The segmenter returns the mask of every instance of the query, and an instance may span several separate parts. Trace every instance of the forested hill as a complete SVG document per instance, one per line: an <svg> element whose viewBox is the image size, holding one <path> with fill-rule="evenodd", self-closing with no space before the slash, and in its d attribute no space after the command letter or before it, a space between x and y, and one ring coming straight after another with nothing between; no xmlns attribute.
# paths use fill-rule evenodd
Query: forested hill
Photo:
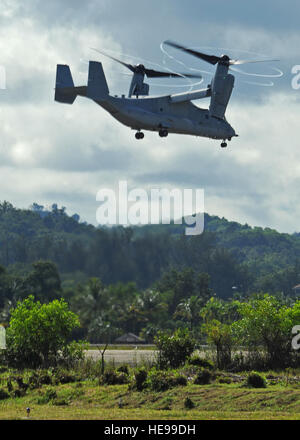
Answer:
<svg viewBox="0 0 300 440"><path fill-rule="evenodd" d="M2 202L0 206L0 264L9 268L10 271L25 272L29 270L33 262L40 260L50 260L56 264L63 279L76 280L98 277L106 284L133 281L140 287L149 287L161 277L162 273L173 267L179 269L189 267L198 272L204 272L210 275L212 288L223 297L231 296L233 287L242 292L260 291L293 293L292 287L300 282L300 234L283 234L267 228L252 227L205 214L205 232L198 236L184 236L185 225L153 225L131 228L99 228L80 222L79 216L67 216L65 209L53 205L48 211L35 203L29 210L17 209L7 202Z"/></svg>

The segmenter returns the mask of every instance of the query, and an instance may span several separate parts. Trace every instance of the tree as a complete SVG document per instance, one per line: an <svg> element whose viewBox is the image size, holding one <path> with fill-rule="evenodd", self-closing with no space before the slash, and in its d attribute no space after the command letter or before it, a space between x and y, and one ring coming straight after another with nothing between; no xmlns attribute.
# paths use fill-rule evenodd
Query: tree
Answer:
<svg viewBox="0 0 300 440"><path fill-rule="evenodd" d="M55 264L49 261L38 261L31 266L33 266L33 270L27 277L24 281L24 288L26 296L32 293L35 297L44 302L54 300L52 299L57 299L62 296L61 283L60 277L57 268Z"/></svg>
<svg viewBox="0 0 300 440"><path fill-rule="evenodd" d="M233 340L231 326L228 324L224 324L217 320L213 319L207 323L203 324L203 331L207 334L208 338L208 342L214 344L216 348L217 358L217 364L218 368L223 369L229 365L231 361L231 353L233 344Z"/></svg>
<svg viewBox="0 0 300 440"><path fill-rule="evenodd" d="M67 303L63 300L55 300L47 304L42 304L38 301L35 301L33 296L29 296L27 299L18 302L16 308L12 310L10 322L7 331L7 350L6 355L9 364L22 368L29 367L47 367L56 365L71 348L69 341L73 329L80 326L79 319L73 312L69 311Z"/></svg>
<svg viewBox="0 0 300 440"><path fill-rule="evenodd" d="M170 315L174 313L178 305L193 296L197 297L192 301L197 303L203 305L213 293L212 290L209 286L210 282L210 278L208 274L204 273L196 273L192 268L186 268L181 271L173 269L165 273L157 284L158 291L162 293L167 294L168 298L169 310Z"/></svg>
<svg viewBox="0 0 300 440"><path fill-rule="evenodd" d="M204 321L202 328L207 337L208 342L214 345L216 349L217 363L218 368L226 368L230 363L232 350L234 343L234 339L232 334L231 323L239 317L238 308L238 301L233 301L227 302L218 298L212 297L201 310L201 315Z"/></svg>
<svg viewBox="0 0 300 440"><path fill-rule="evenodd" d="M10 300L12 296L11 282L11 278L7 273L6 269L2 266L0 264L0 310L3 308L7 300Z"/></svg>
<svg viewBox="0 0 300 440"><path fill-rule="evenodd" d="M200 321L200 313L202 302L197 296L194 295L189 298L182 301L178 304L175 312L173 316L189 323L191 332L193 331Z"/></svg>
<svg viewBox="0 0 300 440"><path fill-rule="evenodd" d="M260 347L266 352L267 360L271 368L283 367L289 365L292 353L291 346L292 330L293 326L299 323L300 315L300 301L298 301L291 307L281 304L275 297L265 294L266 295L251 298L248 302L240 303L239 308L239 312L242 318L231 325L236 338L240 344L244 344L250 352L254 350L257 351Z"/></svg>
<svg viewBox="0 0 300 440"><path fill-rule="evenodd" d="M196 342L195 341L187 329L177 329L172 335L163 332L159 332L155 339L155 343L157 347L159 352L158 357L158 364L160 368L176 368L184 364L188 357L192 354L195 349Z"/></svg>

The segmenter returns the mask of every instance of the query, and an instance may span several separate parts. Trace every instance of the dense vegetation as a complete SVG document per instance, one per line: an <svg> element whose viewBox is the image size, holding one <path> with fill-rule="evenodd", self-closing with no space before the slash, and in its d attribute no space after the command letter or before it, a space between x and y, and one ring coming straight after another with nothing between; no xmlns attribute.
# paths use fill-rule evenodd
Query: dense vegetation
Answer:
<svg viewBox="0 0 300 440"><path fill-rule="evenodd" d="M39 260L48 260L55 263L63 279L76 280L86 280L90 277L98 277L106 284L135 282L139 288L147 288L160 278L164 272L171 268L181 269L187 267L210 275L211 286L219 297L227 298L232 296L232 287L236 287L240 292L265 291L273 293L281 290L285 294L292 294L292 287L300 282L300 234L282 234L268 228L252 227L205 214L205 232L198 236L188 237L184 235L184 225L161 225L127 228L120 227L110 228L98 228L80 222L78 214L70 217L66 214L64 207L59 209L55 203L49 211L36 204L29 210L16 209L9 202L3 202L0 206L0 263L11 271L28 272L31 264Z"/></svg>
<svg viewBox="0 0 300 440"><path fill-rule="evenodd" d="M0 362L0 418L24 418L26 408L27 418L42 419L93 419L167 418L180 419L265 418L299 418L299 389L300 377L297 365L284 371L266 370L264 374L260 372L239 370L239 360L232 359L225 370L221 370L209 357L210 353L194 352L197 343L188 330L177 329L172 335L160 331L155 340L159 355L142 364L106 364L104 369L101 361L81 357L73 364L57 364L55 355L47 368L28 369L24 368L12 369L5 353ZM76 325L73 314L67 311L65 302L52 301L45 307L31 298L18 304L12 315L8 345L14 341L13 348L27 340L27 346L32 349L33 359L44 347L48 323L55 315L51 342L58 346L54 329L58 330L57 335L65 334L64 323L59 319L68 316L66 324ZM274 328L266 329L267 324L278 323L277 318L283 318L283 323L276 335L279 339L278 347L282 348L283 339L289 334L289 326L299 319L299 301L292 307L283 307L272 297L264 296L264 298L233 304L233 308L240 312L240 317L230 327L232 331L232 342L240 336L239 331L241 327L250 336L246 343L250 354L252 342L263 343L256 339L268 335L266 341L273 337ZM223 317L224 304L214 299L208 302L203 311L207 323L212 322L214 327L222 324L213 317ZM40 340L28 330L40 323ZM206 328L214 341L215 333ZM269 348L268 343L264 348L266 354ZM40 321L42 314L46 320ZM20 351L17 356L25 356Z"/></svg>
<svg viewBox="0 0 300 440"><path fill-rule="evenodd" d="M201 341L206 339L199 330L203 322L200 312L210 297L216 296L228 302L232 298L247 298L256 293L270 293L289 305L295 298L294 286L300 283L300 234L281 234L273 230L242 225L205 214L205 232L198 236L188 237L184 235L184 225L163 225L128 228L98 228L81 222L77 214L69 218L64 209L54 205L48 211L35 203L30 210L15 209L8 201L0 205L0 322L8 323L11 309L18 301L32 295L42 303L63 297L80 319L81 328L74 333L76 338L87 338L91 341L112 341L124 332L133 332L151 343L158 331L186 327L198 334Z"/></svg>

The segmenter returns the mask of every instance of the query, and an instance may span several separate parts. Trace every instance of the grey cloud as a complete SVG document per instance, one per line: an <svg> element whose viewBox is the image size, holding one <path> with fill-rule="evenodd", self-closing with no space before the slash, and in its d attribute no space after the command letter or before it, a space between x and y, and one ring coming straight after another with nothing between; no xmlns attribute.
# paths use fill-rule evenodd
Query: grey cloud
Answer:
<svg viewBox="0 0 300 440"><path fill-rule="evenodd" d="M0 192L19 206L26 207L34 201L50 204L54 202L65 205L72 212L78 212L82 218L95 223L96 193L99 185L113 186L119 179L128 179L131 184L146 187L155 184L191 187L205 187L209 212L244 221L274 226L291 231L297 229L299 190L299 173L296 168L299 159L297 118L300 94L290 88L290 69L292 63L299 64L297 57L300 42L298 28L300 6L297 1L277 2L225 2L221 0L206 2L193 0L188 3L177 0L156 1L92 0L84 2L76 0L46 2L39 0L3 0L5 7L0 13L0 35L1 61L7 69L7 90L1 92L2 143L0 153L2 183ZM231 48L237 50L237 56L247 55L246 51L262 52L273 57L286 56L279 66L285 72L285 76L276 80L273 88L260 88L244 83L248 78L236 73L236 85L227 116L241 137L232 141L227 152L220 150L217 142L172 135L166 140L159 139L157 135L147 133L143 143L135 143L133 132L119 124L95 104L79 98L73 106L63 106L53 102L56 63L70 64L76 86L87 83L86 67L81 64L80 59L99 58L88 48L97 47L127 54L158 63L164 63L159 44L168 37L189 45ZM107 60L102 60L112 93L127 92L129 80L120 76L122 69ZM185 57L188 66L209 70L209 66L189 57ZM155 87L151 88L152 93L172 92L170 88ZM207 100L198 105L208 106Z"/></svg>

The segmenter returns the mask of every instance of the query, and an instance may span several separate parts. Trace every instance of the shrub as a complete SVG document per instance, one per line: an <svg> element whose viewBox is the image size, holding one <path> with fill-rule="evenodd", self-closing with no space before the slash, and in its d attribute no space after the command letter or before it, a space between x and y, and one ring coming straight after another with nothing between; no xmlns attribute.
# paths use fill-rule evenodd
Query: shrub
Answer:
<svg viewBox="0 0 300 440"><path fill-rule="evenodd" d="M180 386L187 386L187 381L186 377L178 373L175 373L171 371L165 371L153 369L149 371L147 382L147 385L151 390L160 392L161 391L165 391L173 387Z"/></svg>
<svg viewBox="0 0 300 440"><path fill-rule="evenodd" d="M204 359L197 355L192 355L188 360L188 364L190 365L197 366L211 370L215 369L214 368L214 365L212 361L205 359Z"/></svg>
<svg viewBox="0 0 300 440"><path fill-rule="evenodd" d="M155 339L155 343L158 349L158 367L161 368L176 368L184 364L189 356L191 355L195 348L195 341L190 334L187 329L177 329L171 336L167 333L159 332Z"/></svg>
<svg viewBox="0 0 300 440"><path fill-rule="evenodd" d="M129 370L127 365L121 365L121 366L117 368L117 372L124 373L124 374L129 375Z"/></svg>
<svg viewBox="0 0 300 440"><path fill-rule="evenodd" d="M203 329L206 334L208 338L208 342L213 344L216 348L217 360L217 367L220 369L224 369L230 365L231 361L231 353L233 345L233 339L231 325L223 323L213 318L212 320L203 324Z"/></svg>
<svg viewBox="0 0 300 440"><path fill-rule="evenodd" d="M210 383L212 379L212 375L210 371L206 369L201 369L197 374L197 375L194 381L194 384L201 385L205 385L210 384Z"/></svg>
<svg viewBox="0 0 300 440"><path fill-rule="evenodd" d="M117 376L117 384L127 384L129 383L129 379L127 374L125 373L118 373Z"/></svg>
<svg viewBox="0 0 300 440"><path fill-rule="evenodd" d="M254 388L266 388L266 386L267 386L265 377L256 372L252 372L248 375L247 380L247 385Z"/></svg>
<svg viewBox="0 0 300 440"><path fill-rule="evenodd" d="M153 369L152 371L151 369L148 375L147 384L153 391L163 391L167 390L171 387L170 378L170 377L167 371L162 371Z"/></svg>
<svg viewBox="0 0 300 440"><path fill-rule="evenodd" d="M24 397L26 393L26 390L24 389L15 389L14 391L13 389L12 396L16 398Z"/></svg>
<svg viewBox="0 0 300 440"><path fill-rule="evenodd" d="M0 401L3 400L7 399L11 396L7 393L9 392L7 392L1 388L0 389Z"/></svg>
<svg viewBox="0 0 300 440"><path fill-rule="evenodd" d="M129 382L129 379L127 374L123 373L119 373L115 371L111 370L112 371L107 370L109 371L104 372L101 382L106 385L114 385L125 384Z"/></svg>
<svg viewBox="0 0 300 440"><path fill-rule="evenodd" d="M60 369L56 371L54 375L54 382L64 384L73 383L79 380L79 379L76 375L64 370L60 370Z"/></svg>
<svg viewBox="0 0 300 440"><path fill-rule="evenodd" d="M59 300L55 300L47 304L42 304L38 301L35 301L33 296L29 296L27 299L18 302L16 308L12 309L10 322L6 333L7 339L7 349L5 353L5 357L8 364L18 368L31 367L35 368L46 366L56 365L58 361L75 357L77 358L82 355L82 347L68 342L73 330L80 325L78 317L73 312L69 311L67 303L63 299Z"/></svg>
<svg viewBox="0 0 300 440"><path fill-rule="evenodd" d="M115 385L117 382L117 375L115 371L105 371L102 377L102 383L108 385Z"/></svg>
<svg viewBox="0 0 300 440"><path fill-rule="evenodd" d="M182 375L177 373L177 375L176 373L172 379L172 383L173 381L174 386L186 386L187 384L187 379L186 377Z"/></svg>
<svg viewBox="0 0 300 440"><path fill-rule="evenodd" d="M38 376L38 380L40 385L48 385L52 384L52 379L48 372L43 372L42 370Z"/></svg>
<svg viewBox="0 0 300 440"><path fill-rule="evenodd" d="M54 401L57 397L57 394L54 388L49 388L37 399L37 403L40 404L47 404Z"/></svg>
<svg viewBox="0 0 300 440"><path fill-rule="evenodd" d="M255 353L263 357L264 368L283 368L291 366L295 352L292 348L291 341L291 331L294 325L299 324L300 310L300 302L298 301L291 307L284 305L276 297L267 294L259 296L255 295L246 302L239 303L238 311L242 318L232 324L233 333L236 339L250 352L255 348ZM254 370L261 369L261 366L256 367L252 366ZM256 351L259 345L263 351Z"/></svg>
<svg viewBox="0 0 300 440"><path fill-rule="evenodd" d="M34 372L31 373L28 379L29 388L32 389L39 388L41 384L40 385L39 377L38 373L34 371Z"/></svg>
<svg viewBox="0 0 300 440"><path fill-rule="evenodd" d="M227 377L220 377L218 380L219 383L222 384L231 384L232 382L231 378Z"/></svg>
<svg viewBox="0 0 300 440"><path fill-rule="evenodd" d="M193 409L195 406L194 402L188 397L187 396L184 402L184 407L187 409Z"/></svg>
<svg viewBox="0 0 300 440"><path fill-rule="evenodd" d="M144 389L148 374L145 368L143 367L134 372L135 382L135 386L138 391L142 391Z"/></svg>

